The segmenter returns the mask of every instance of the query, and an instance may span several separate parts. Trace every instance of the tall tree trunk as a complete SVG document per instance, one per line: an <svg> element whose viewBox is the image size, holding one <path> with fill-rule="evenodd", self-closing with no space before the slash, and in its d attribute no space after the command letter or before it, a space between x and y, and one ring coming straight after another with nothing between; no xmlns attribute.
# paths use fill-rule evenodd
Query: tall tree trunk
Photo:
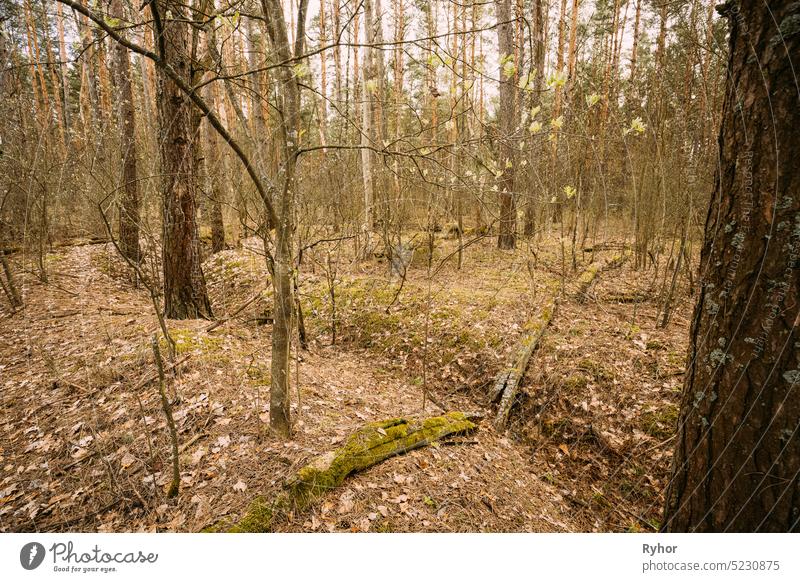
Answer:
<svg viewBox="0 0 800 582"><path fill-rule="evenodd" d="M571 101L572 95L572 90L575 82L577 59L578 16L580 5L580 0L572 0L568 49L568 56L567 61L568 65L567 80L567 99Z"/></svg>
<svg viewBox="0 0 800 582"><path fill-rule="evenodd" d="M165 317L173 319L213 318L201 265L200 247L196 219L197 209L195 180L193 175L195 134L192 125L192 106L187 97L159 66L157 91L158 97L159 139L163 178L162 190L163 206L163 230L162 253L164 285ZM188 82L190 76L188 24L183 4L175 0L160 0L154 5L163 28L156 43L165 63Z"/></svg>
<svg viewBox="0 0 800 582"><path fill-rule="evenodd" d="M498 25L497 29L500 58L499 83L499 100L498 117L500 132L499 147L500 157L498 161L501 173L498 180L498 188L500 199L500 213L498 249L514 249L516 242L516 203L514 190L515 164L513 137L515 130L516 87L513 74L509 75L504 65L514 54L513 30L514 23L509 21L511 17L510 0L497 0L496 8ZM521 64L513 62L515 68Z"/></svg>
<svg viewBox="0 0 800 582"><path fill-rule="evenodd" d="M50 34L50 19L46 3L42 0L42 16L44 28L43 35L44 53L48 62L49 75L53 93L53 100L59 133L60 144L62 153L66 148L67 139L66 124L64 114L64 98L65 93L62 84L65 80L61 74L62 69L57 66L57 62L54 56Z"/></svg>
<svg viewBox="0 0 800 582"><path fill-rule="evenodd" d="M636 0L636 8L631 52L630 63L630 72L628 82L628 87L632 90L636 90L637 62L639 40L640 32L641 6L642 0Z"/></svg>
<svg viewBox="0 0 800 582"><path fill-rule="evenodd" d="M398 0L394 3L394 42L395 42L393 67L394 81L393 99L394 115L394 129L393 138L395 142L399 141L402 130L402 103L404 72L403 45L405 34L405 10L403 0ZM395 203L399 205L399 201L401 197L399 160L396 155L393 160L393 183Z"/></svg>
<svg viewBox="0 0 800 582"><path fill-rule="evenodd" d="M93 139L96 150L100 149L97 142L102 134L102 113L100 109L100 100L97 77L95 70L95 50L91 30L85 16L75 13L75 19L81 41L83 58L81 59L82 67L82 94L85 79L85 92L88 103L88 112L83 113L85 140ZM77 0L82 5L86 5L85 0Z"/></svg>
<svg viewBox="0 0 800 582"><path fill-rule="evenodd" d="M289 369L293 311L292 282L293 256L292 252L293 222L293 211L296 183L295 173L301 129L300 104L300 86L292 65L280 67L280 128L283 138L283 159L279 174L282 180L281 191L278 196L273 285L274 289L274 320L272 342L270 406L270 427L280 436L289 437L291 433ZM262 0L262 6L272 44L278 61L291 64L292 55L300 55L303 51L307 0L299 1L296 41L293 54L288 38L286 24L280 0Z"/></svg>
<svg viewBox="0 0 800 582"><path fill-rule="evenodd" d="M335 97L336 107L340 109L343 107L342 98L342 90L343 92L342 82L341 46L338 41L334 46L333 51L335 74ZM339 39L342 32L341 28L340 5L340 0L331 0L333 15L333 31L330 38Z"/></svg>
<svg viewBox="0 0 800 582"><path fill-rule="evenodd" d="M210 223L212 244L212 254L226 249L225 232L222 208L222 203L225 197L226 186L223 178L225 161L222 152L222 147L220 143L219 134L206 124L206 141L208 145L209 157L206 166L208 174L209 193L208 206L208 218ZM218 110L218 90L216 85L212 85L209 89L211 105L214 110Z"/></svg>
<svg viewBox="0 0 800 582"><path fill-rule="evenodd" d="M375 49L370 46L365 46L363 58L362 116L361 151L362 173L364 189L364 231L367 237L374 227L374 197L373 152L368 148L375 147L376 124L374 103L378 94L378 85L376 72ZM372 0L364 0L364 18L365 44L369 45L375 42L374 10Z"/></svg>
<svg viewBox="0 0 800 582"><path fill-rule="evenodd" d="M327 141L328 94L327 71L327 53L323 51L320 55L321 72L320 87L321 98L320 99L319 124L319 137L321 145L325 145ZM319 7L319 36L318 47L325 47L328 42L326 14L325 12L326 6L325 0L321 0Z"/></svg>
<svg viewBox="0 0 800 582"><path fill-rule="evenodd" d="M68 56L66 47L64 27L64 23L63 8L61 3L57 3L57 23L59 56L59 67L61 79L63 121L65 134L69 137L70 123L71 123L68 98L69 94L68 84L67 67Z"/></svg>
<svg viewBox="0 0 800 582"><path fill-rule="evenodd" d="M800 49L800 35L788 33L798 15L790 0L772 1L767 11L761 2L745 0L721 6L731 25L726 96L719 139L720 161L705 230L705 240L701 258L703 284L694 312L689 356L671 481L667 489L663 529L667 531L800 532L800 350L800 301L800 173L792 156L800 149L798 91L794 74Z"/></svg>
<svg viewBox="0 0 800 582"><path fill-rule="evenodd" d="M544 82L544 73L546 46L546 14L543 6L546 0L534 0L532 8L533 50L531 68L534 72L533 90L530 99L531 110L537 104L541 105L541 98ZM544 148L529 146L529 165L528 174L530 178L528 185L528 200L525 211L524 234L529 237L535 233L535 223L536 203L535 190L533 181L536 175L535 165Z"/></svg>
<svg viewBox="0 0 800 582"><path fill-rule="evenodd" d="M116 94L117 120L122 160L122 175L121 198L119 206L119 242L120 250L127 259L135 263L139 263L139 201L137 177L137 151L135 137L135 124L131 77L131 70L128 49L119 43L114 43L113 48L112 71ZM123 0L112 0L110 8L113 16L125 23Z"/></svg>

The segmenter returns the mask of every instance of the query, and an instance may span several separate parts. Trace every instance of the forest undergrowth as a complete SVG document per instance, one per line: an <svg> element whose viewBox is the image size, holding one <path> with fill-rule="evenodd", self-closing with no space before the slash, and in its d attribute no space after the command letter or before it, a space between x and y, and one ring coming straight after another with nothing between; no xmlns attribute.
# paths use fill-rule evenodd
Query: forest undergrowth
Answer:
<svg viewBox="0 0 800 582"><path fill-rule="evenodd" d="M649 531L657 527L669 468L688 334L688 283L682 279L672 319L665 328L657 327L661 308L655 271L626 263L601 272L585 294L578 294L578 274L593 261L609 260L613 251L580 252L573 271L554 238L537 240L535 255L523 244L514 252L496 250L491 240L478 241L465 252L461 270L451 252L458 243L440 235L431 265L420 252L403 277L389 277L387 264L380 256L355 262L344 247L315 249L306 254L298 283L308 347L291 352L293 438L287 442L269 435L269 357L271 291L264 261L254 241L214 255L204 263L213 310L221 320L258 292L252 304L212 331L206 320L167 321L179 361L167 381L179 440L181 491L177 499L166 498L171 463L169 438L156 385L143 382L156 371L149 341L159 327L146 290L131 285L126 269L110 245L60 247L46 256L51 276L46 284L34 277L21 254L11 256L26 297L25 309L0 314L0 370L4 437L0 455L0 523L3 531L198 531L222 518L236 519L256 495L277 495L285 479L314 456L336 447L365 422L401 416L420 417L459 409L483 415L477 432L396 457L351 478L308 510L274 524L281 531ZM555 283L563 283L556 314L529 364L506 430L495 430L487 394L496 374L510 361L530 319Z"/></svg>

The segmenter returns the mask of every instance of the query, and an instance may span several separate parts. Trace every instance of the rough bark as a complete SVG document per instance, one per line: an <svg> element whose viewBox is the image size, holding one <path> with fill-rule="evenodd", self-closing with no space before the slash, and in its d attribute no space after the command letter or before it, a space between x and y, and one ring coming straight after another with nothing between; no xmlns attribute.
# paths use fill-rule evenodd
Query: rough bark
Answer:
<svg viewBox="0 0 800 582"><path fill-rule="evenodd" d="M364 50L362 85L362 106L361 151L362 173L364 189L364 230L368 237L374 226L374 198L375 182L373 170L373 152L368 148L375 147L376 142L375 105L376 97L378 93L376 64L374 47L366 46ZM369 45L375 43L374 10L372 0L364 0L364 19L365 43Z"/></svg>
<svg viewBox="0 0 800 582"><path fill-rule="evenodd" d="M195 135L192 125L192 104L180 88L159 66L157 90L158 96L159 141L163 178L162 190L163 206L163 240L162 249L165 317L173 319L213 318L202 270L197 222L196 184L193 174L195 156L193 150ZM156 40L165 65L170 67L182 78L189 79L189 43L188 26L183 5L175 0L160 0L155 6L162 24L161 37Z"/></svg>
<svg viewBox="0 0 800 582"><path fill-rule="evenodd" d="M0 274L0 280L11 304L12 310L23 306L23 301L17 289L13 273L8 262L4 252L0 249L0 263L2 266L5 277L4 282Z"/></svg>
<svg viewBox="0 0 800 582"><path fill-rule="evenodd" d="M225 231L222 207L226 192L224 172L225 167L223 153L218 133L206 124L206 141L208 145L209 158L207 162L209 189L207 209L211 232L212 253L220 252L226 248ZM210 97L212 108L217 109L217 90L213 86L210 91Z"/></svg>
<svg viewBox="0 0 800 582"><path fill-rule="evenodd" d="M701 260L702 287L695 307L672 477L666 492L663 531L738 532L777 532L800 531L800 385L800 358L798 325L800 321L800 263L800 177L794 156L800 149L798 91L793 71L797 69L800 46L798 5L787 0L771 2L767 11L761 2L745 0L720 7L730 24L728 75L719 140L720 161L706 224Z"/></svg>
<svg viewBox="0 0 800 582"><path fill-rule="evenodd" d="M600 272L620 267L623 264L630 258L631 254L627 249L624 252L616 253L604 264L598 263L593 263L579 276L577 288L575 294L576 298L579 303L583 303L587 298L589 289L592 285Z"/></svg>
<svg viewBox="0 0 800 582"><path fill-rule="evenodd" d="M531 68L535 71L534 78L534 84L530 104L532 110L535 105L541 105L541 97L543 88L546 46L545 30L546 26L546 16L543 9L544 0L535 0L532 7L533 49ZM534 170L544 149L540 146L534 147L532 144L529 148L528 171L528 201L525 209L524 232L525 236L532 236L535 231L536 198L535 192L540 182L535 179L536 172Z"/></svg>

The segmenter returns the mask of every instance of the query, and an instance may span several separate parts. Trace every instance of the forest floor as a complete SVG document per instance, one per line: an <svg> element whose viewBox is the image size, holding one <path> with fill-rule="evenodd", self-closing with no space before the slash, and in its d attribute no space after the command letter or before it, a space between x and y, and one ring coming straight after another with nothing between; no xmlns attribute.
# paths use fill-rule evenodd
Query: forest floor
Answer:
<svg viewBox="0 0 800 582"><path fill-rule="evenodd" d="M267 433L271 325L257 325L272 301L263 262L254 243L216 254L203 264L215 314L221 318L263 288L260 298L237 316L209 333L207 321L168 321L180 358L189 357L169 380L180 447L181 493L171 501L163 494L170 477L170 442L156 384L140 385L155 369L149 340L159 327L147 291L133 286L111 247L96 245L64 247L46 256L50 282L43 284L16 255L12 259L27 305L19 312L0 311L0 382L3 436L0 445L0 531L198 531L220 519L236 520L256 495L275 496L286 478L313 457L336 447L365 422L401 416L431 416L442 412L430 399L422 411L424 389L444 408L485 414L477 432L393 458L352 477L308 510L275 524L278 531L648 531L656 528L669 466L688 335L690 301L683 276L671 322L664 328L657 327L662 271L634 270L631 261L601 273L583 301L575 293L577 275L592 260L605 262L613 252L580 253L573 272L570 256L562 263L555 239L537 241L535 255L525 243L515 252L497 251L491 238L466 248L461 270L449 256L456 243L439 236L431 270L418 252L404 282L389 278L384 261L349 261L343 248L308 250L298 283L310 346L292 353L294 438L284 442ZM510 361L529 319L541 308L550 281L566 281L558 310L530 364L506 431L495 431L487 393L495 375Z"/></svg>

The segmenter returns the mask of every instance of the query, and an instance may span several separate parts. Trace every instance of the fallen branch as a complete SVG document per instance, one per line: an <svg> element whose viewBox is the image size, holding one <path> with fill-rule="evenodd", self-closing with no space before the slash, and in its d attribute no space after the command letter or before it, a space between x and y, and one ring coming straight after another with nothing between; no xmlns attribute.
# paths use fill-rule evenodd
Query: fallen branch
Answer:
<svg viewBox="0 0 800 582"><path fill-rule="evenodd" d="M93 236L86 238L80 238L62 241L54 244L52 248L61 248L105 244L110 242L110 238Z"/></svg>
<svg viewBox="0 0 800 582"><path fill-rule="evenodd" d="M179 454L183 453L191 446L199 440L207 436L207 433L203 432L195 435L188 441L181 445L179 449Z"/></svg>
<svg viewBox="0 0 800 582"><path fill-rule="evenodd" d="M136 392L143 387L159 378L158 370L141 380L134 388L131 392ZM182 364L190 358L191 354L187 354L187 355L175 362L163 368L165 373L177 367Z"/></svg>
<svg viewBox="0 0 800 582"><path fill-rule="evenodd" d="M143 309L134 307L122 308L110 306L98 306L97 309L99 313L105 311L114 315L125 316L133 315L137 315L142 313Z"/></svg>
<svg viewBox="0 0 800 582"><path fill-rule="evenodd" d="M228 317L219 320L213 323L205 329L206 332L210 332L229 321L260 297L262 293L265 289L261 289L244 303L233 311Z"/></svg>
<svg viewBox="0 0 800 582"><path fill-rule="evenodd" d="M111 502L92 512L79 515L75 517L46 526L48 531L53 531L72 526L85 520L96 516L110 510L124 500L121 498L117 498Z"/></svg>
<svg viewBox="0 0 800 582"><path fill-rule="evenodd" d="M616 303L629 304L644 303L653 297L644 293L633 291L622 291L621 292L605 294L604 302Z"/></svg>
<svg viewBox="0 0 800 582"><path fill-rule="evenodd" d="M81 314L81 310L67 310L60 312L51 312L47 315L49 319L56 319L61 318L70 317Z"/></svg>
<svg viewBox="0 0 800 582"><path fill-rule="evenodd" d="M298 471L285 483L283 492L273 501L261 496L254 500L243 517L231 527L210 527L205 531L224 531L235 533L270 531L275 520L291 511L307 509L317 498L342 484L347 477L388 459L428 445L451 435L461 435L475 430L476 426L467 414L460 412L451 412L445 415L416 421L400 418L370 423L351 435L345 445L326 454L317 457Z"/></svg>

